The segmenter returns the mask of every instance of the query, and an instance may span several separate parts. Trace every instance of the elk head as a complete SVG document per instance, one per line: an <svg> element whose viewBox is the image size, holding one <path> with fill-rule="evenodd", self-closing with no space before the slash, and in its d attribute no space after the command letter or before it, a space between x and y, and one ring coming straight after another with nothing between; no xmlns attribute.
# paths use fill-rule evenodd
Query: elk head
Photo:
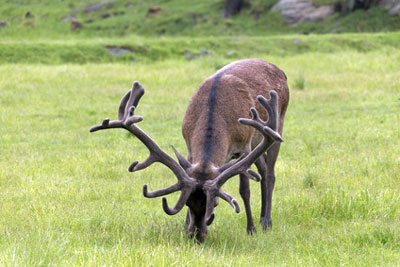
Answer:
<svg viewBox="0 0 400 267"><path fill-rule="evenodd" d="M165 188L149 192L147 184L143 185L143 195L148 198L153 198L167 195L181 190L180 196L174 208L169 206L166 198L162 197L162 208L169 215L177 214L186 204L189 208L186 224L187 230L190 236L202 241L207 237L208 227L214 220L214 209L218 202L219 197L231 205L236 213L240 213L240 207L238 201L220 188L232 177L240 173L255 181L260 181L261 176L249 167L275 142L283 142L281 137L276 131L277 119L277 95L275 91L271 91L269 101L261 95L257 97L258 102L267 110L269 119L265 123L260 117L256 109L251 107L252 119L241 118L237 120L242 124L252 127L263 136L262 140L250 153L244 154L235 161L231 161L212 171L211 177L200 177L192 172L195 168L190 161L186 159L173 148L178 162L161 149L146 133L137 126L138 122L142 121L143 117L135 115L135 111L145 90L138 82L134 82L132 89L128 91L121 101L118 112L118 120L111 121L107 118L103 120L102 124L92 127L90 132L106 129L117 128L126 129L139 139L148 149L150 153L149 157L141 163L134 161L129 168L130 172L140 171L155 162L159 162L171 169L177 179L177 183Z"/></svg>

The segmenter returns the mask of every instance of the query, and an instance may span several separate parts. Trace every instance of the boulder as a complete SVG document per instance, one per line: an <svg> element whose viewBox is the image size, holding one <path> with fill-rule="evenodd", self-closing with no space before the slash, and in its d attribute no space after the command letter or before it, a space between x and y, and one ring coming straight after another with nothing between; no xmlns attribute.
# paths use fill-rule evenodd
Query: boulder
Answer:
<svg viewBox="0 0 400 267"><path fill-rule="evenodd" d="M311 1L307 0L281 0L273 6L271 10L279 11L283 17L288 25L295 25L304 22L312 22L321 21L334 13L334 6L332 5L314 6Z"/></svg>
<svg viewBox="0 0 400 267"><path fill-rule="evenodd" d="M400 1L398 0L381 0L379 4L379 5L388 10L388 14L394 16L400 16Z"/></svg>
<svg viewBox="0 0 400 267"><path fill-rule="evenodd" d="M153 15L159 13L161 11L161 7L157 6L152 6L148 8L148 11L146 15L147 16Z"/></svg>
<svg viewBox="0 0 400 267"><path fill-rule="evenodd" d="M78 30L82 28L82 24L78 21L75 20L71 21L71 30L73 31Z"/></svg>

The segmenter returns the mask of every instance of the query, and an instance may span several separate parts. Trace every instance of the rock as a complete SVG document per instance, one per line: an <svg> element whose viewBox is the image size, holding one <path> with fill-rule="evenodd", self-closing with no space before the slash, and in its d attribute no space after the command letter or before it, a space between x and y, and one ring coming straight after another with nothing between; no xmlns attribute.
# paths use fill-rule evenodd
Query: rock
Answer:
<svg viewBox="0 0 400 267"><path fill-rule="evenodd" d="M0 29L2 27L6 27L8 25L6 21L0 21Z"/></svg>
<svg viewBox="0 0 400 267"><path fill-rule="evenodd" d="M334 5L314 6L310 0L281 0L270 9L280 12L283 17L288 25L295 25L304 22L312 22L321 21L325 18L333 14L334 12Z"/></svg>
<svg viewBox="0 0 400 267"><path fill-rule="evenodd" d="M110 53L112 56L117 57L124 54L131 53L131 48L124 46L117 46L109 45L105 47L108 53Z"/></svg>
<svg viewBox="0 0 400 267"><path fill-rule="evenodd" d="M71 30L74 31L82 28L82 24L78 21L74 20L72 21L71 22Z"/></svg>
<svg viewBox="0 0 400 267"><path fill-rule="evenodd" d="M334 7L330 5L325 5L316 8L305 15L304 20L308 22L321 21L323 20L334 13Z"/></svg>
<svg viewBox="0 0 400 267"><path fill-rule="evenodd" d="M198 59L198 58L213 54L212 52L205 49L201 49L200 52L201 53L193 53L189 50L185 50L184 53L185 59L188 60Z"/></svg>
<svg viewBox="0 0 400 267"><path fill-rule="evenodd" d="M212 53L213 52L203 49L201 49L200 53L200 57L201 56L211 55Z"/></svg>
<svg viewBox="0 0 400 267"><path fill-rule="evenodd" d="M161 11L161 7L157 6L152 6L151 8L150 6L146 15L147 16L148 16L159 13Z"/></svg>
<svg viewBox="0 0 400 267"><path fill-rule="evenodd" d="M384 0L380 1L379 5L384 8L388 10L388 14L394 16L400 16L400 1L398 0Z"/></svg>
<svg viewBox="0 0 400 267"><path fill-rule="evenodd" d="M63 22L73 20L77 18L77 16L75 15L71 15L64 17L59 21Z"/></svg>
<svg viewBox="0 0 400 267"><path fill-rule="evenodd" d="M388 14L394 16L399 16L400 14L400 3L398 4L392 8L390 10L389 8Z"/></svg>
<svg viewBox="0 0 400 267"><path fill-rule="evenodd" d="M134 5L133 4L132 2L127 2L124 6L126 7L130 7Z"/></svg>
<svg viewBox="0 0 400 267"><path fill-rule="evenodd" d="M25 14L25 18L32 18L35 16L29 11Z"/></svg>
<svg viewBox="0 0 400 267"><path fill-rule="evenodd" d="M109 13L105 13L100 16L103 20L104 19L111 17L111 14Z"/></svg>
<svg viewBox="0 0 400 267"><path fill-rule="evenodd" d="M106 2L99 2L87 5L85 8L85 13L90 13L103 7L108 5L112 4L112 2L108 2L108 1Z"/></svg>

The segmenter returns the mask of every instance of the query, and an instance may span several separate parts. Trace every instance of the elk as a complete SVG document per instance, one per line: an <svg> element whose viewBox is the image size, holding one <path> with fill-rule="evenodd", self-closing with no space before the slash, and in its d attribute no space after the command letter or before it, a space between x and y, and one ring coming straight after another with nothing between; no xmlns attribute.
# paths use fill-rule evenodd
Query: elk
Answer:
<svg viewBox="0 0 400 267"><path fill-rule="evenodd" d="M182 133L187 146L187 158L178 153L176 149L172 147L178 162L160 148L137 124L143 117L135 115L135 111L145 90L137 81L121 100L118 113L118 120L104 119L102 124L92 127L89 131L94 132L102 129L119 128L126 129L139 139L148 149L150 153L149 157L141 163L134 161L129 168L130 172L138 171L147 167L156 162L162 163L172 171L178 180L176 184L154 191L148 191L147 183L143 187L143 195L148 198L164 196L177 191L182 191L174 208L169 206L166 197L161 198L163 210L169 215L177 214L186 205L188 206L185 227L190 237L202 242L207 237L208 227L214 220L214 211L221 198L230 204L236 213L240 213L240 207L236 199L221 189L228 180L238 174L240 180L239 189L245 208L247 220L247 231L249 235L256 231L253 220L250 204L250 192L249 179L261 182L262 203L260 221L264 230L272 226L271 215L271 205L275 179L274 167L280 147L284 119L289 99L289 92L286 75L276 65L257 59L247 59L231 63L219 70L203 82L192 97L185 114L182 127ZM258 172L251 169L252 164L256 165Z"/></svg>

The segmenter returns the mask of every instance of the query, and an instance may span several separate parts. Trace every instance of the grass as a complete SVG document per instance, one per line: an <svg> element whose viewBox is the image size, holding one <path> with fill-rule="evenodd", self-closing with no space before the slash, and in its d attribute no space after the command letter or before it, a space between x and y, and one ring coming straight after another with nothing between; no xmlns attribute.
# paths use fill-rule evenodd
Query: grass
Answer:
<svg viewBox="0 0 400 267"><path fill-rule="evenodd" d="M149 38L135 36L120 38L102 38L90 39L84 38L58 39L54 40L50 39L21 40L9 37L0 42L0 63L42 63L46 64L85 63L113 63L156 62L169 59L194 59L200 57L203 50L208 52L204 57L217 69L235 59L253 57L264 54L278 55L282 57L290 57L301 54L314 53L339 53L345 51L364 52L381 51L385 53L390 53L400 49L400 32L388 34L381 33L373 34L345 34L305 36L301 35L278 35L262 37L247 36L233 37L199 37L195 38L175 37ZM128 48L131 52L116 57L107 52L106 46L112 46Z"/></svg>
<svg viewBox="0 0 400 267"><path fill-rule="evenodd" d="M400 82L398 33L381 34L267 37L242 37L236 47L234 40L222 44L218 38L176 38L157 39L141 37L114 39L113 44L123 45L141 42L153 52L156 46L169 52L160 57L144 53L136 61L107 59L102 49L111 39L86 40L82 39L26 41L11 37L0 44L0 185L0 266L37 266L41 265L74 266L103 265L158 266L220 266L319 265L394 266L400 257L399 203L400 143ZM186 211L170 217L162 211L160 199L145 199L140 192L146 182L151 190L172 184L175 180L171 172L157 164L133 175L126 170L132 161L146 159L147 151L136 139L119 130L89 134L88 129L106 117L116 118L119 101L135 79L147 90L136 113L145 117L140 126L152 136L162 148L171 153L171 144L184 154L186 149L180 128L189 99L202 80L224 64L247 55L267 60L281 67L288 76L291 98L284 129L284 141L276 169L277 179L273 203L273 230L263 233L257 224L258 234L247 237L244 211L237 216L227 204L221 203L216 210L216 217L205 244L195 244L182 231ZM180 50L209 49L215 44L212 55L186 61ZM259 184L252 182L252 205L255 221L259 219L260 201ZM232 179L223 188L240 200L237 179ZM64 50L67 46L74 52L87 47L76 62ZM33 51L42 45L53 49L47 54L33 56ZM296 85L301 74L306 83L303 91ZM299 39L304 48L299 49L292 40ZM225 52L234 47L236 53L228 56ZM168 196L170 202L176 201L178 195ZM20 52L12 54L13 47L19 47Z"/></svg>

